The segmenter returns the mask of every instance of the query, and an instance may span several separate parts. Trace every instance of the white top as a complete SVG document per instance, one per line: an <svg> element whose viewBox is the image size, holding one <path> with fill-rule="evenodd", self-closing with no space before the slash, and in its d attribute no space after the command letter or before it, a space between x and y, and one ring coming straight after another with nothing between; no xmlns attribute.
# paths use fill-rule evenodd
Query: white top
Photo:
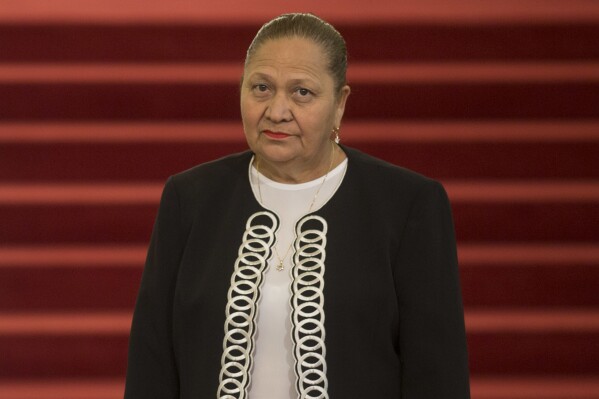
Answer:
<svg viewBox="0 0 599 399"><path fill-rule="evenodd" d="M333 196L343 179L347 168L347 159L330 171L323 185L324 176L306 183L294 184L285 184L274 181L257 172L254 166L250 167L250 182L255 196L262 206L276 213L279 218L280 226L276 233L276 248L281 259L284 259L284 270L278 271L276 267L279 261L274 250L265 273L258 310L253 369L249 391L249 399L281 399L297 397L295 385L294 363L292 349L290 313L291 309L289 300L291 295L290 285L292 280L291 269L293 250L290 246L294 237L294 229L297 221L307 213L317 191L322 184L311 212L318 210ZM262 203L258 187L258 181L260 184Z"/></svg>

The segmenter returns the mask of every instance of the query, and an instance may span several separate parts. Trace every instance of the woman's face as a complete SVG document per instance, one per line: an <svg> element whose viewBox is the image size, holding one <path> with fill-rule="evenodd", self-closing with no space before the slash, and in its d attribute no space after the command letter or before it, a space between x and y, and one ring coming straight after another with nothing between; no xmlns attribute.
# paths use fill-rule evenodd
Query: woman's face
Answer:
<svg viewBox="0 0 599 399"><path fill-rule="evenodd" d="M329 143L332 129L339 126L343 115L346 100L350 90L346 85L337 96L335 89L335 82L327 67L327 56L319 45L308 39L295 37L270 40L263 43L254 53L244 71L244 77L241 90L241 111L246 138L252 151L266 161L275 166L292 165L302 168L319 167L330 160L331 147Z"/></svg>

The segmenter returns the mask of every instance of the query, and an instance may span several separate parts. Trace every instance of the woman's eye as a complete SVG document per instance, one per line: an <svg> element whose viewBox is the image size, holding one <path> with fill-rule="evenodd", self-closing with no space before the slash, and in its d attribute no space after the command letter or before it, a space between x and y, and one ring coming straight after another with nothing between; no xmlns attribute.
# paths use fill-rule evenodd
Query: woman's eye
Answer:
<svg viewBox="0 0 599 399"><path fill-rule="evenodd" d="M293 94L297 101L303 102L307 102L311 100L313 95L312 91L306 88L300 87L299 87L294 90L294 94Z"/></svg>
<svg viewBox="0 0 599 399"><path fill-rule="evenodd" d="M265 84L256 84L252 86L253 91L259 93L264 93L268 91L268 86Z"/></svg>

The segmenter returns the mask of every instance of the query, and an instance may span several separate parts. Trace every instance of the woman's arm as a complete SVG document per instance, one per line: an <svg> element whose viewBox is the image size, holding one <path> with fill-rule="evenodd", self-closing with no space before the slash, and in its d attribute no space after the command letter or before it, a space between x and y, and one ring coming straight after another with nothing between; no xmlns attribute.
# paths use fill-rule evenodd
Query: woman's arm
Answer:
<svg viewBox="0 0 599 399"><path fill-rule="evenodd" d="M125 399L173 399L178 398L179 389L177 368L173 350L172 323L172 305L178 267L182 252L184 241L182 236L181 219L179 200L173 179L169 178L165 186L151 239L134 313L130 338L128 363L125 392Z"/></svg>
<svg viewBox="0 0 599 399"><path fill-rule="evenodd" d="M401 383L402 399L469 399L469 386L468 361L454 229L449 202L444 189L439 183L429 180L423 186L413 202L403 234L397 259L395 276L400 314L400 334L399 340L401 368Z"/></svg>

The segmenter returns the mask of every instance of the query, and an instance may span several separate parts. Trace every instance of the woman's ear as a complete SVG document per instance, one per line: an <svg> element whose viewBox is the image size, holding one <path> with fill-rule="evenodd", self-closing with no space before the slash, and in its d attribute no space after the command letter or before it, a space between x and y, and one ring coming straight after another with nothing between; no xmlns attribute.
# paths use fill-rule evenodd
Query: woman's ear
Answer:
<svg viewBox="0 0 599 399"><path fill-rule="evenodd" d="M347 99L351 91L350 87L348 85L344 85L340 90L337 100L336 114L335 121L335 126L340 126L341 122L344 112Z"/></svg>

